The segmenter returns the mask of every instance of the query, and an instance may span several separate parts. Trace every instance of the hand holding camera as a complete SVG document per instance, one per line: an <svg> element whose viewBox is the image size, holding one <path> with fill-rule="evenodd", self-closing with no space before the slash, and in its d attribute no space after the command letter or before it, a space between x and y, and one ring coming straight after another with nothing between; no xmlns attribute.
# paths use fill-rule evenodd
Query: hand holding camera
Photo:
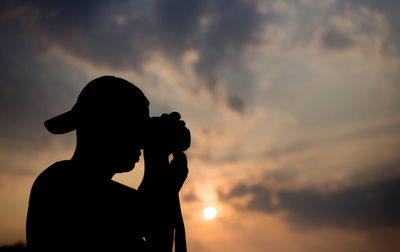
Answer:
<svg viewBox="0 0 400 252"><path fill-rule="evenodd" d="M187 160L184 151L190 147L191 139L190 132L186 126L184 121L181 120L181 115L177 112L173 112L169 114L163 114L159 117L151 117L146 125L144 150L145 164L145 171L144 184L151 184L170 188L174 191L178 192L182 186L188 174ZM171 163L169 163L168 158L170 154L174 154Z"/></svg>
<svg viewBox="0 0 400 252"><path fill-rule="evenodd" d="M181 115L177 112L173 112L169 114L163 114L159 117L151 117L147 126L146 133L147 131L147 140L145 146L145 150L149 150L153 151L167 155L178 152L182 152L186 150L190 147L191 139L190 131L188 129L185 125L185 122L181 120Z"/></svg>

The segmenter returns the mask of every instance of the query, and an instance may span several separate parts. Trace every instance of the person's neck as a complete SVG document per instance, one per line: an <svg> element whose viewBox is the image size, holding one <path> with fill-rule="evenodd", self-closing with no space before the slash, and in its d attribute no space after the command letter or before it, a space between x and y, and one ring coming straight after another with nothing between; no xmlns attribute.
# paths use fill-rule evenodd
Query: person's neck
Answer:
<svg viewBox="0 0 400 252"><path fill-rule="evenodd" d="M94 157L93 155L83 153L77 149L74 153L71 159L71 161L77 162L78 163L82 166L82 170L80 171L82 174L86 174L93 178L100 178L108 180L111 180L115 173L111 171L110 167L108 166L108 162L104 162L104 160L99 159L98 156Z"/></svg>

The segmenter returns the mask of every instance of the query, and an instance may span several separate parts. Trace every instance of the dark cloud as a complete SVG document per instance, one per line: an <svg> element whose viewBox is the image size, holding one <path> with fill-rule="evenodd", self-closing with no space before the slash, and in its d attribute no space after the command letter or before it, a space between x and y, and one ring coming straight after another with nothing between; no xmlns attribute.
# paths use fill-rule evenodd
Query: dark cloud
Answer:
<svg viewBox="0 0 400 252"><path fill-rule="evenodd" d="M391 227L400 227L400 202L396 199L400 192L400 179L396 178L373 184L343 189L339 191L327 193L321 193L313 189L306 189L295 191L286 190L275 192L268 188L257 184L251 186L240 184L235 187L227 194L220 193L220 199L226 201L235 197L250 194L252 198L244 209L260 211L268 213L275 213L279 211L284 211L288 212L288 221L296 226L307 227L322 227L327 226L345 228L367 228L384 226Z"/></svg>
<svg viewBox="0 0 400 252"><path fill-rule="evenodd" d="M347 49L353 46L354 42L349 35L348 35L344 33L335 28L331 27L327 29L326 29L323 34L321 39L323 47L326 49L331 50L338 50Z"/></svg>
<svg viewBox="0 0 400 252"><path fill-rule="evenodd" d="M224 69L230 72L230 66L241 60L241 54L245 45L252 43L256 40L256 33L260 27L261 19L254 2L237 0L231 1L186 1L182 0L162 1L111 1L103 0L78 2L70 1L30 1L17 3L6 1L3 10L0 14L3 20L13 20L19 23L19 29L27 37L34 41L36 48L42 51L55 46L61 47L70 54L87 61L97 66L105 66L115 69L124 69L141 71L143 65L154 51L165 53L179 67L181 56L188 50L196 49L201 57L195 68L201 83L212 92L219 79L218 72Z"/></svg>
<svg viewBox="0 0 400 252"><path fill-rule="evenodd" d="M245 45L249 43L254 43L257 37L262 19L256 9L256 5L248 1L225 1L212 1L207 7L203 17L209 18L209 24L206 25L206 31L202 37L203 43L200 45L202 56L196 67L198 74L201 75L212 90L214 88L217 78L217 74L222 70L221 66L225 64L232 65L236 65L240 59L241 53Z"/></svg>
<svg viewBox="0 0 400 252"><path fill-rule="evenodd" d="M194 0L195 1L175 0L170 1L158 1L155 5L155 19L156 19L154 28L156 32L155 36L159 37L161 40L159 45L168 53L171 48L173 53L182 54L182 49L186 49L192 47L198 38L196 38L199 26L199 19L205 10L206 1Z"/></svg>
<svg viewBox="0 0 400 252"><path fill-rule="evenodd" d="M243 101L239 96L235 95L231 95L229 98L228 103L230 107L234 110L238 112L243 112L245 107L245 105Z"/></svg>
<svg viewBox="0 0 400 252"><path fill-rule="evenodd" d="M184 194L182 199L187 202L189 202L198 201L199 199L197 195L196 195L194 191L191 191L191 192Z"/></svg>

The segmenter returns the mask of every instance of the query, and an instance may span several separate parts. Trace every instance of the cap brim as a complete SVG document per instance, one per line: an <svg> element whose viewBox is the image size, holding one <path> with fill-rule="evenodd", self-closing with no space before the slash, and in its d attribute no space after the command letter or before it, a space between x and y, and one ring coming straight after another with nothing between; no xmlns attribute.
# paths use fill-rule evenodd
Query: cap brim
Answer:
<svg viewBox="0 0 400 252"><path fill-rule="evenodd" d="M46 129L50 132L54 134L63 134L72 131L76 129L74 114L72 110L67 112L66 112L48 120L44 122Z"/></svg>

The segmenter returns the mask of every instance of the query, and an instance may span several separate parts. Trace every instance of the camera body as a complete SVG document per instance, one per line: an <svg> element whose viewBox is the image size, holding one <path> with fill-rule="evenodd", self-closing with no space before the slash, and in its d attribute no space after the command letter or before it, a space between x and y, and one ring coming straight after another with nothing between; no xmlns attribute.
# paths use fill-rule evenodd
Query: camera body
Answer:
<svg viewBox="0 0 400 252"><path fill-rule="evenodd" d="M174 112L170 114L164 114L159 117L150 117L147 125L146 126L146 134L145 149L149 148L161 150L169 154L176 152L181 152L185 151L190 147L191 141L191 135L189 129L186 127L184 122L180 120L180 114ZM179 117L175 115L179 115Z"/></svg>

